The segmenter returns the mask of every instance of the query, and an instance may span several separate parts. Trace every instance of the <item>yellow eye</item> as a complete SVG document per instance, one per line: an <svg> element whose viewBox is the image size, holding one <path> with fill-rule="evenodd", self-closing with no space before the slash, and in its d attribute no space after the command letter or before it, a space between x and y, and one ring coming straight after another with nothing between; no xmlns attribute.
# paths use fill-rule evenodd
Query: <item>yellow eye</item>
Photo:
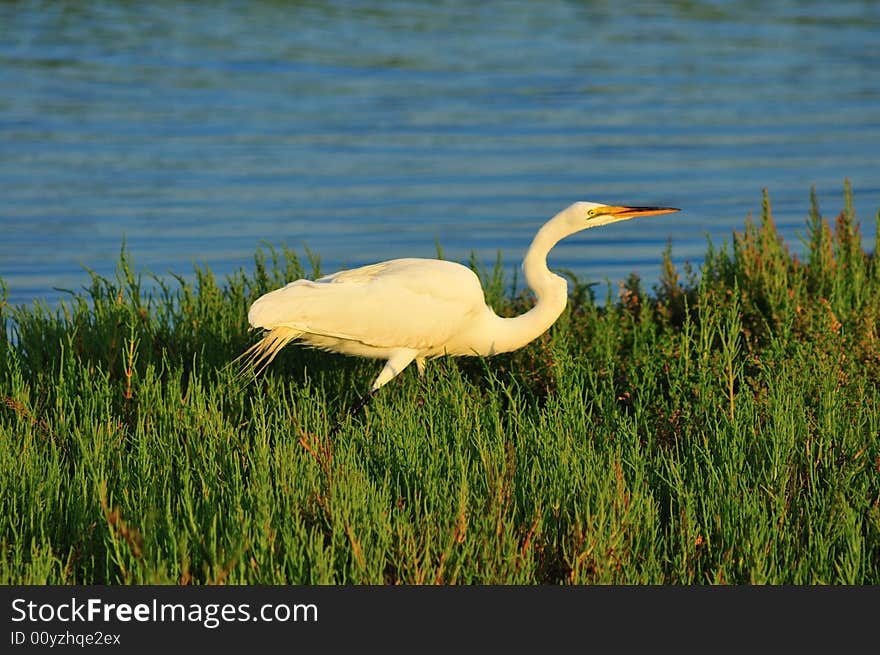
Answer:
<svg viewBox="0 0 880 655"><path fill-rule="evenodd" d="M596 210L594 209L590 209L588 212L588 217L592 217L595 216L596 212Z"/></svg>

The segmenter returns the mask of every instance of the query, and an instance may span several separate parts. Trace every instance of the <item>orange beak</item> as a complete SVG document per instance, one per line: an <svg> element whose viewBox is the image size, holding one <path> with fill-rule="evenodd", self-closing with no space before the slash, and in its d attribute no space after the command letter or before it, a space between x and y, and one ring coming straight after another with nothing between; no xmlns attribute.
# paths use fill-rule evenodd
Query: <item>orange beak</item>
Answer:
<svg viewBox="0 0 880 655"><path fill-rule="evenodd" d="M613 216L619 219L665 214L680 211L678 208L662 207L641 207L619 206L607 206L601 209L601 213Z"/></svg>

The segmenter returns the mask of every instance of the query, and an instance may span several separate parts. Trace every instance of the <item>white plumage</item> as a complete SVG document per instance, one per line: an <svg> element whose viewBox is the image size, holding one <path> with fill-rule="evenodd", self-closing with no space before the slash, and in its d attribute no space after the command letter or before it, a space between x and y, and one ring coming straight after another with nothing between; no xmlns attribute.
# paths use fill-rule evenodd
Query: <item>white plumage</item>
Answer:
<svg viewBox="0 0 880 655"><path fill-rule="evenodd" d="M552 218L537 233L522 264L526 279L537 299L534 308L515 318L500 318L486 305L480 281L470 269L454 262L432 259L398 259L338 272L313 281L301 279L262 296L253 303L247 317L253 327L266 329L264 337L241 356L253 366L265 368L285 345L295 340L304 344L333 352L386 360L385 366L370 388L372 394L415 360L421 373L427 359L444 355L492 355L520 348L547 330L563 311L567 300L567 285L565 279L547 270L546 255L560 239L585 229L635 217L679 211L673 208L612 206L578 201Z"/></svg>

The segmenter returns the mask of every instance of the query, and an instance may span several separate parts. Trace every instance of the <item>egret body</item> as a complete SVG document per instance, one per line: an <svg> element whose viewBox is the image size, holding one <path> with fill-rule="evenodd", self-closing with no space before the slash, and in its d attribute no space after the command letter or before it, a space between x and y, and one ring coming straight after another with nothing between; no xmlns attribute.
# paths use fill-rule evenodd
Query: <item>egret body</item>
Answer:
<svg viewBox="0 0 880 655"><path fill-rule="evenodd" d="M444 355L465 356L489 356L519 349L545 332L564 310L567 300L567 281L547 268L546 254L562 239L583 230L637 217L676 212L678 208L613 206L583 201L572 204L542 226L531 243L522 266L527 283L537 299L531 310L512 318L501 318L487 305L479 279L468 267L444 260L408 258L392 260L334 273L314 281L301 279L266 294L254 301L247 316L251 326L266 330L262 338L241 356L252 366L261 369L269 364L284 346L293 341L332 352L384 360L384 366L361 404L414 361L423 374L426 360Z"/></svg>

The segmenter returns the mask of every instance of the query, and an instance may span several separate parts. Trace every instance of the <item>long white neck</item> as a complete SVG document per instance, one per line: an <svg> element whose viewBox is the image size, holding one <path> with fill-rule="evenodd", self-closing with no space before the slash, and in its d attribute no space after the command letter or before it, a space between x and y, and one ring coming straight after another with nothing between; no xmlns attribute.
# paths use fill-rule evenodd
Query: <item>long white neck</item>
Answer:
<svg viewBox="0 0 880 655"><path fill-rule="evenodd" d="M544 333L557 319L565 308L567 301L567 284L565 279L549 270L546 260L547 254L561 239L572 233L563 215L559 214L543 226L535 236L524 259L522 266L527 283L536 296L536 304L528 312L513 318L503 318L495 316L492 321L493 341L491 354L506 352L518 349Z"/></svg>

